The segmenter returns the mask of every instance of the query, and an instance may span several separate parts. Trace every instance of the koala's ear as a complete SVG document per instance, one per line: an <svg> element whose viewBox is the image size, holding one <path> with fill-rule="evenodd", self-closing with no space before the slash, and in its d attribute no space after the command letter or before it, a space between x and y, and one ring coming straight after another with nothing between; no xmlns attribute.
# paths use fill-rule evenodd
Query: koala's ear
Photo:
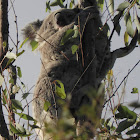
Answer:
<svg viewBox="0 0 140 140"><path fill-rule="evenodd" d="M80 13L82 9L81 9L77 7L73 9L75 13Z"/></svg>

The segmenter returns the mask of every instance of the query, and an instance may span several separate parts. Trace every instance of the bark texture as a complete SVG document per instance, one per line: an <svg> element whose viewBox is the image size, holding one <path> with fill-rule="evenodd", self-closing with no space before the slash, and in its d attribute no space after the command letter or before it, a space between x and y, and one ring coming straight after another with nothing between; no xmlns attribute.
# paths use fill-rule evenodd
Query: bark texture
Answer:
<svg viewBox="0 0 140 140"><path fill-rule="evenodd" d="M3 70L6 65L6 61L1 62L8 49L8 11L7 13L8 9L7 11L8 7L8 0L0 0L0 61L1 63L0 68L0 72L1 74ZM1 87L0 89L0 131L1 139L3 140L7 139L9 140L9 134L6 122L5 121L2 107L1 96L2 92L1 94ZM5 46L2 44L6 44ZM3 43L4 42L6 43Z"/></svg>

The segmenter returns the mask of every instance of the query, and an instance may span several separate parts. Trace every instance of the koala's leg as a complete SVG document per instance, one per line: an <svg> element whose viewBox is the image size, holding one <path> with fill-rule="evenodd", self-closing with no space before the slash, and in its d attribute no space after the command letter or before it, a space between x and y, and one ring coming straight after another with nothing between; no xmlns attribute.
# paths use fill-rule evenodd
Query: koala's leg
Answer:
<svg viewBox="0 0 140 140"><path fill-rule="evenodd" d="M54 105L55 103L53 95L51 86L49 81L51 80L46 76L47 74L44 75L42 74L39 79L37 83L36 84L34 92L33 101L33 117L37 120L37 124L40 128L41 129L36 129L37 135L39 135L41 140L46 140L52 137L50 133L47 132L47 128L55 128L56 124L56 117L57 119L56 109ZM48 101L51 105L47 111L44 110L44 105L45 101Z"/></svg>

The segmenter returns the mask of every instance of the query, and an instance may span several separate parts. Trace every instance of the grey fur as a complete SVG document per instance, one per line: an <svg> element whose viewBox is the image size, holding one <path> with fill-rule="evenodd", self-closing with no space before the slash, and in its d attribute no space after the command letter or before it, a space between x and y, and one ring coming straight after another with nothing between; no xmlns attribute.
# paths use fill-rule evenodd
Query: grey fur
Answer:
<svg viewBox="0 0 140 140"><path fill-rule="evenodd" d="M65 44L66 45L60 46L60 42L62 38L67 30L73 28L73 26L76 20L78 20L77 17L79 13L80 9L76 10L65 9L61 9L54 12L53 12L44 20L42 25L40 29L32 33L35 33L35 37L34 39L39 42L38 50L40 51L41 55L41 62L42 64L40 74L34 90L33 103L33 110L34 118L38 121L38 125L41 127L41 131L37 130L39 132L39 136L43 139L45 140L50 138L51 136L50 135L45 133L44 128L45 123L56 125L56 121L61 115L61 108L58 106L57 101L57 97L54 92L54 85L51 84L55 80L60 80L65 85L65 89L66 93L70 93L75 84L82 73L82 71L81 64L78 64L75 55L72 55L71 48L72 44L79 44L79 39L76 39L72 41L73 42L69 41ZM46 113L43 109L44 103L46 100L50 102L52 106L49 109ZM62 15L63 17L63 22L65 22L61 24L57 24L57 20L61 19ZM25 32L27 28L28 30L28 26L27 25L24 31ZM65 56L70 60L68 60L63 56ZM76 88L80 87L82 83ZM88 17L87 16L86 13L84 16ZM72 14L72 16L68 15Z"/></svg>
<svg viewBox="0 0 140 140"><path fill-rule="evenodd" d="M124 51L124 49L119 49L110 53L110 44L107 43L108 39L105 33L101 32L98 36L100 29L98 28L102 27L102 24L96 4L94 7L88 7L83 10L79 9L74 10L66 9L61 9L51 13L43 22L41 27L34 32L34 39L39 42L38 50L40 51L42 64L40 74L34 90L33 102L33 106L34 118L38 121L38 125L42 128L38 132L39 136L44 140L51 138L51 136L45 132L45 123L49 124L53 127L56 127L57 119L61 118L61 105L57 103L58 95L57 97L54 91L54 84L52 84L54 80L60 80L64 84L66 93L72 93L71 108L73 114L79 109L81 104L85 103L84 99L86 95L86 92L82 93L88 88L98 88L102 81L105 77L107 73L113 66L117 58L128 54L135 48L136 42L136 36L132 41L130 49ZM79 24L81 34L83 31L82 41L84 56L84 65L82 64L81 59L82 58L80 48L78 54L79 59L78 62L76 56L72 54L71 50L71 46L76 44L79 45L79 38L67 41L64 45L60 45L61 40L67 30L73 28L74 24L77 25ZM50 102L51 106L47 112L43 109L46 100ZM90 66L86 73L79 81L79 79L89 64ZM102 65L100 65L103 57L105 58ZM24 32L30 28L26 27ZM99 110L101 109L102 105L99 105ZM80 120L76 115L75 118ZM72 13L72 16L67 16ZM100 111L99 118L101 115L101 111ZM93 63L89 63L93 60ZM76 84L78 80L78 84ZM106 48L106 50L103 49ZM73 91L73 93L70 92Z"/></svg>

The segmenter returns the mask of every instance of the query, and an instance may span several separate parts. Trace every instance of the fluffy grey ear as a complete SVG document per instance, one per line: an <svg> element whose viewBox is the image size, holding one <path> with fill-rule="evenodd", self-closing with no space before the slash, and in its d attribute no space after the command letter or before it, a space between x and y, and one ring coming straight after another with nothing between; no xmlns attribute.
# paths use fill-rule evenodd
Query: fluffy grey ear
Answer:
<svg viewBox="0 0 140 140"><path fill-rule="evenodd" d="M40 28L43 22L43 21L38 20L33 22L32 22L27 25L22 31L22 32L24 39L27 38L29 38L29 40L34 40L36 36L36 33Z"/></svg>

